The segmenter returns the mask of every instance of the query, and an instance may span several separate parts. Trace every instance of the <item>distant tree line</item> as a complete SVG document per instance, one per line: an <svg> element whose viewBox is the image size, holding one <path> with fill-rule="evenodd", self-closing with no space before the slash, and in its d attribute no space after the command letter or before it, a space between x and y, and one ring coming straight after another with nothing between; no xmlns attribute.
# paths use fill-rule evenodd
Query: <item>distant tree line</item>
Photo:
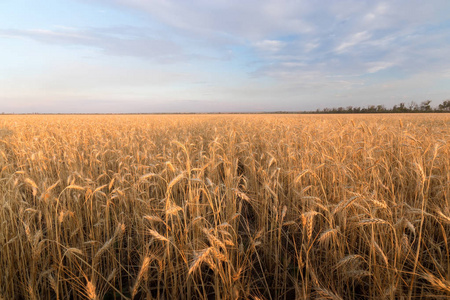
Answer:
<svg viewBox="0 0 450 300"><path fill-rule="evenodd" d="M315 112L318 113L415 113L438 112L450 112L450 100L446 100L444 101L436 107L431 107L431 100L427 100L418 104L413 101L408 104L402 102L396 105L391 108L387 108L383 105L369 105L366 107L356 107L352 106L332 108L317 109Z"/></svg>

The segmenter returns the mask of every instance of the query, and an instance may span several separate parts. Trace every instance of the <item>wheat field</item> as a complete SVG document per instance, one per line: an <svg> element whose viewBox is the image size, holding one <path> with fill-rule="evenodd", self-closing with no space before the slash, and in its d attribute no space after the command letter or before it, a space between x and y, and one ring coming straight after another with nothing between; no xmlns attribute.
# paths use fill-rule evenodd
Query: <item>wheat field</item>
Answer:
<svg viewBox="0 0 450 300"><path fill-rule="evenodd" d="M449 299L450 289L450 114L401 115L182 115L0 116L0 299Z"/></svg>

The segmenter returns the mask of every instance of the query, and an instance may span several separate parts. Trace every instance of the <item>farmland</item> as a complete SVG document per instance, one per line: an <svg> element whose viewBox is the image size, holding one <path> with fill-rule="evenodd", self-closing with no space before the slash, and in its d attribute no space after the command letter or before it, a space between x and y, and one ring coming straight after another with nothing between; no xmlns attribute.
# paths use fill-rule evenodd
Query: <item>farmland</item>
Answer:
<svg viewBox="0 0 450 300"><path fill-rule="evenodd" d="M446 299L450 294L450 114L390 115L134 115L0 116L0 299L364 299Z"/></svg>

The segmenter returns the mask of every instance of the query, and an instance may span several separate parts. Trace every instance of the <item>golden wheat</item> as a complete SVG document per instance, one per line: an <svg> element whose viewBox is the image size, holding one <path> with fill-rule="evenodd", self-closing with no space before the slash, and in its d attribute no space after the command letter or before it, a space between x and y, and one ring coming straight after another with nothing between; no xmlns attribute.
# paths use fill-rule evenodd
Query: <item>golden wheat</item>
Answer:
<svg viewBox="0 0 450 300"><path fill-rule="evenodd" d="M274 115L46 116L0 116L0 146L0 299L313 299L414 299L418 298L441 299L450 297L450 116L446 114L397 115Z"/></svg>

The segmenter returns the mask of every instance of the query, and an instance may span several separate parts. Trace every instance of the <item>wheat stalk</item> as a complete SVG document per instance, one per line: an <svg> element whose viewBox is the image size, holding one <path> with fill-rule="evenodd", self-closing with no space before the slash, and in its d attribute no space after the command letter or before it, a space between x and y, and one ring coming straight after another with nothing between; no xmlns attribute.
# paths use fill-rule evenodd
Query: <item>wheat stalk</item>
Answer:
<svg viewBox="0 0 450 300"><path fill-rule="evenodd" d="M139 286L141 282L145 276L148 270L150 265L151 259L149 256L146 256L143 260L142 264L141 265L140 270L133 286L132 291L132 298L134 298L138 291Z"/></svg>
<svg viewBox="0 0 450 300"><path fill-rule="evenodd" d="M209 247L209 248L204 249L196 253L194 259L189 268L188 274L190 275L198 269L202 263L208 259L210 254L213 250L214 249L213 247Z"/></svg>

